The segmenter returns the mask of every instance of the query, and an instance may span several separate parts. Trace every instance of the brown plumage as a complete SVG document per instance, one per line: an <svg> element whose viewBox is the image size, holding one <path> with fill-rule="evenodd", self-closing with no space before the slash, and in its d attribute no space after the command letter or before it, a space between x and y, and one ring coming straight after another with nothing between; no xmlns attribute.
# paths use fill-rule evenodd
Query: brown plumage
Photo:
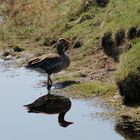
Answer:
<svg viewBox="0 0 140 140"><path fill-rule="evenodd" d="M37 71L43 73L41 72L45 73L44 72L48 74L48 77L47 82L48 88L47 86L48 90L49 90L52 84L52 79L51 81L50 75L53 73L57 73L66 68L70 65L70 59L65 53L66 50L71 46L71 42L69 40L62 38L60 38L55 44L54 46L57 48L57 53L59 54L52 55L45 57L38 57L34 59L29 61L26 67L27 68L33 69Z"/></svg>

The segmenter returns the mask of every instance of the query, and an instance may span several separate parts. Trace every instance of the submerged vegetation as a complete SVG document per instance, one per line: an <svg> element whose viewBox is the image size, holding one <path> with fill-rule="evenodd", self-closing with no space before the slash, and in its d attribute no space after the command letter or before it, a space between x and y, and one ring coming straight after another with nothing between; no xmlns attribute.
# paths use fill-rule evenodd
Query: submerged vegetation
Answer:
<svg viewBox="0 0 140 140"><path fill-rule="evenodd" d="M69 50L69 55L71 55L72 63L68 71L77 73L82 70L82 74L73 78L82 79L80 83L70 87L73 92L80 93L84 96L95 93L100 95L104 95L107 93L111 93L116 92L116 85L111 84L116 82L119 88L120 94L124 96L127 94L135 94L133 89L137 90L136 93L140 92L140 86L132 86L132 90L127 87L131 87L129 84L135 85L135 80L132 77L132 82L123 82L128 80L131 81L131 75L140 76L140 38L139 40L140 32L140 4L139 0L100 0L50 0L33 0L16 0L12 1L4 1L0 2L1 6L0 11L3 21L0 20L0 48L2 48L4 52L10 50L6 56L10 54L15 56L22 57L29 59L31 57L37 56L48 53L52 50L52 46L58 38L63 37L67 38L76 42L75 47L71 50ZM129 92L120 89L121 88L130 90ZM64 79L58 78L61 82ZM115 78L113 77L115 72ZM139 81L139 77L136 81Z"/></svg>

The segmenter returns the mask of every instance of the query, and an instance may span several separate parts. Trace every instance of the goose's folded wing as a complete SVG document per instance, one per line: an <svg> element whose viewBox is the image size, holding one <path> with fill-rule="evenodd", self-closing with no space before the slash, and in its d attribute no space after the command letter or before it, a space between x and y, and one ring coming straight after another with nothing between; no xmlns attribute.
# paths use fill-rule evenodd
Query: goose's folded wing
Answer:
<svg viewBox="0 0 140 140"><path fill-rule="evenodd" d="M41 68L45 67L44 68L48 67L48 68L58 64L61 63L61 59L60 56L56 55L51 55L47 57L38 57L27 62L27 64L28 62L27 67L43 67Z"/></svg>
<svg viewBox="0 0 140 140"><path fill-rule="evenodd" d="M40 60L39 67L41 67L44 68L42 67L46 68L47 66L48 69L54 67L55 65L59 65L61 62L61 58L58 56L54 56L56 57L48 57L44 59L41 61Z"/></svg>
<svg viewBox="0 0 140 140"><path fill-rule="evenodd" d="M39 58L35 58L31 60L30 59L27 63L27 66L40 62L42 60Z"/></svg>

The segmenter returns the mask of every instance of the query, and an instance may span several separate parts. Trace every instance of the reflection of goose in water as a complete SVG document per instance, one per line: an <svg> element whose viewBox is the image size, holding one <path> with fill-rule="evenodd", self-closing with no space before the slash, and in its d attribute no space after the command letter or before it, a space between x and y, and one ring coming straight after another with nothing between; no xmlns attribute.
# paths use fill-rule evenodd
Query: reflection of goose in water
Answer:
<svg viewBox="0 0 140 140"><path fill-rule="evenodd" d="M115 129L117 132L118 133L126 139L124 140L140 140L140 121L138 121L132 120L132 118L128 116L122 116L121 120L119 121L115 127Z"/></svg>
<svg viewBox="0 0 140 140"><path fill-rule="evenodd" d="M57 52L58 54L51 55L46 57L38 57L34 59L29 61L26 67L27 68L33 69L39 72L43 72L44 74L44 72L48 74L47 83L48 89L49 91L51 84L52 86L52 81L50 77L51 74L53 73L57 73L66 68L70 65L70 59L65 53L65 51L73 44L70 41L64 38L60 38L55 44L56 48L57 48Z"/></svg>
<svg viewBox="0 0 140 140"><path fill-rule="evenodd" d="M38 113L55 114L59 114L58 117L58 121L60 125L60 126L65 127L66 127L71 124L73 124L73 122L69 122L64 120L64 118L66 114L70 109L71 107L71 103L70 99L63 96L49 94L45 95L39 98L32 103L27 105L23 105L28 108L28 112L31 113Z"/></svg>

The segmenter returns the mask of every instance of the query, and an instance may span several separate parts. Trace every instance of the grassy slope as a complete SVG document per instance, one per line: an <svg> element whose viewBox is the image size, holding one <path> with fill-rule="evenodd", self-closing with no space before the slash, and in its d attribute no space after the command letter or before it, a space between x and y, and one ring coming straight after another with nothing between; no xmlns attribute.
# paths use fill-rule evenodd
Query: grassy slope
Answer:
<svg viewBox="0 0 140 140"><path fill-rule="evenodd" d="M100 43L100 40L104 33L110 31L115 34L117 30L122 29L129 30L127 29L133 26L140 26L140 8L139 10L140 4L139 0L110 0L109 4L104 8L99 7L95 5L90 7L85 11L81 8L83 4L83 0L62 0L36 0L36 4L33 0L27 0L29 1L19 0L21 1L16 1L15 5L10 7L8 4L3 6L2 8L8 16L4 24L0 28L0 46L6 46L5 43L12 47L17 46L24 48L27 50L30 48L37 51L42 49L41 47L45 39L46 38L50 39L62 37L66 37L70 39L76 38L76 40L80 40L84 43L81 49L79 49L77 53L73 55L73 63L79 64L79 65L84 62L89 63L89 56ZM134 48L127 53L123 55L116 79L119 80L123 79L129 72L136 70L135 66L139 65L139 57L138 53L140 50L140 40L138 39L134 45ZM129 60L129 54L134 58L136 63L132 63L133 59ZM104 85L98 83L98 89ZM90 84L85 87L95 88ZM104 91L101 90L101 92L107 91L105 85ZM5 9L10 9L11 12L6 11ZM38 41L35 41L38 37ZM78 89L75 86L74 89ZM41 54L44 50L40 52Z"/></svg>
<svg viewBox="0 0 140 140"><path fill-rule="evenodd" d="M131 50L126 53L124 53L121 57L121 62L119 66L118 70L116 74L116 81L119 81L126 78L130 73L137 74L135 75L140 75L138 67L139 69L140 65L140 39L136 39L132 41L133 46L134 46Z"/></svg>

